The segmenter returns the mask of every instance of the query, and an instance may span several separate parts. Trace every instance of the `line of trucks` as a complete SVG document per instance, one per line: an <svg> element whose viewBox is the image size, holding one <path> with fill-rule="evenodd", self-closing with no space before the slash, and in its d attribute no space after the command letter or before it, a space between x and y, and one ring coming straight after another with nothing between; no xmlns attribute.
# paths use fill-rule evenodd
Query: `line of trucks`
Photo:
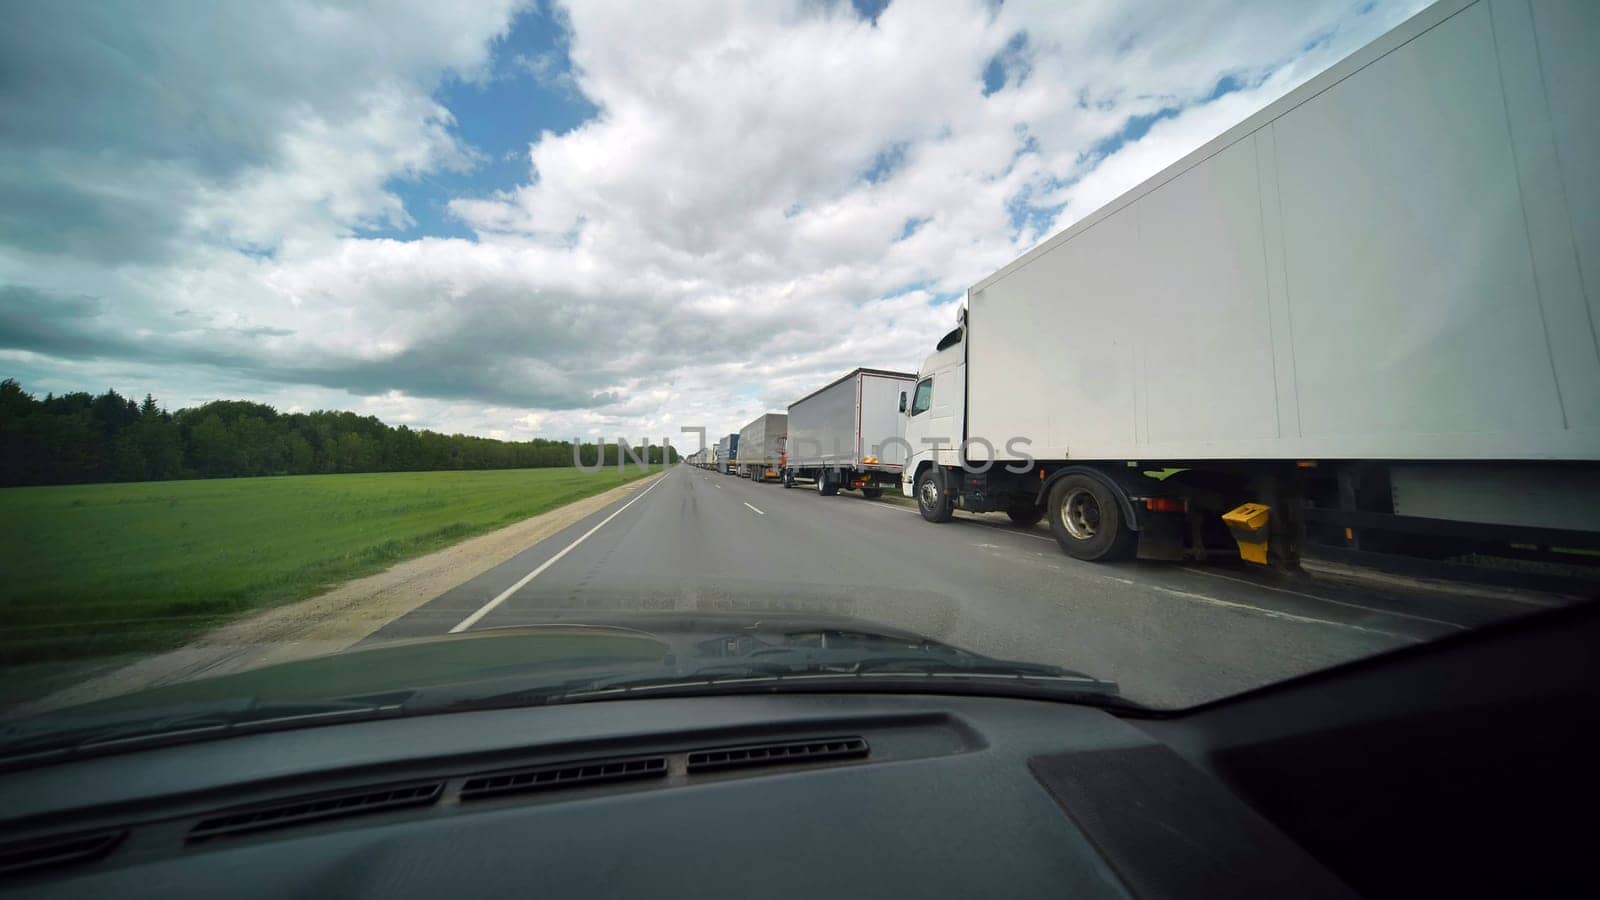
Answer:
<svg viewBox="0 0 1600 900"><path fill-rule="evenodd" d="M841 489L861 491L868 498L880 497L884 490L898 490L909 449L902 439L902 398L917 379L914 374L860 367L792 403L784 413L766 413L707 448L687 457L686 461L700 467L761 482L780 482L788 489L803 483L830 497Z"/></svg>
<svg viewBox="0 0 1600 900"><path fill-rule="evenodd" d="M1294 568L1305 548L1367 564L1405 560L1447 570L1488 558L1583 564L1600 560L1600 72L1600 3L1442 0L970 288L957 322L915 374L860 368L690 457L695 464L763 481L874 495L897 487L933 523L957 511L1003 512L1022 525L1045 519L1064 551L1080 559L1236 557Z"/></svg>

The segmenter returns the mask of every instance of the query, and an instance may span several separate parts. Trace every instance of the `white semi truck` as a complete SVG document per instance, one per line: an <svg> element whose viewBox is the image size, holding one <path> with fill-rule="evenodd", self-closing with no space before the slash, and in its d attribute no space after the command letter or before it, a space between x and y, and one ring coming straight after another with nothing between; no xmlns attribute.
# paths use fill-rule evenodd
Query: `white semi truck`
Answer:
<svg viewBox="0 0 1600 900"><path fill-rule="evenodd" d="M860 367L788 406L787 431L782 469L782 482L787 489L800 481L811 482L822 496L834 496L840 489L860 490L866 498L875 498L898 485L907 454L900 432L901 422L897 404L899 396L916 381L913 374Z"/></svg>
<svg viewBox="0 0 1600 900"><path fill-rule="evenodd" d="M1004 511L1023 524L1045 517L1065 552L1086 560L1200 557L1220 551L1294 566L1306 540L1336 556L1395 555L1453 565L1487 547L1500 554L1556 555L1600 549L1600 124L1600 3L1574 0L1443 0L970 288L960 323L926 360L906 401L904 434L911 450L902 485L929 521L948 520L953 510Z"/></svg>
<svg viewBox="0 0 1600 900"><path fill-rule="evenodd" d="M787 429L787 416L783 413L767 413L759 416L742 428L736 437L734 455L735 463L734 474L759 482L778 480Z"/></svg>

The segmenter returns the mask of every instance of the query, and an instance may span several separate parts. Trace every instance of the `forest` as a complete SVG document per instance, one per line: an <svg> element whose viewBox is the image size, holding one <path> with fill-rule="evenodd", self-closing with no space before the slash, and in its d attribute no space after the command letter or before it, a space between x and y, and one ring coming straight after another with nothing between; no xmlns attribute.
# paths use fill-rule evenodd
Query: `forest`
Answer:
<svg viewBox="0 0 1600 900"><path fill-rule="evenodd" d="M239 400L219 400L168 412L148 393L141 402L109 389L100 395L78 392L36 398L13 379L0 380L0 486L144 481L201 478L403 471L573 467L573 443L555 440L508 441L387 425L377 418L344 411L281 413L269 405ZM596 463L598 451L607 465L615 465L621 451L615 443L580 447L580 458L585 465ZM630 455L654 464L678 461L672 447L636 445Z"/></svg>

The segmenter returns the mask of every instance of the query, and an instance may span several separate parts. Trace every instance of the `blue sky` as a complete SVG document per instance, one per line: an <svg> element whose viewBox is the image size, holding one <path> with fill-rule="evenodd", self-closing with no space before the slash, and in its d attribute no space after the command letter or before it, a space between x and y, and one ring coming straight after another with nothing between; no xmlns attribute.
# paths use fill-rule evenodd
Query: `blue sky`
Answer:
<svg viewBox="0 0 1600 900"><path fill-rule="evenodd" d="M560 136L596 116L599 110L576 88L567 51L568 35L559 10L542 1L513 16L508 32L490 45L490 73L481 78L448 77L434 96L454 114L456 135L479 153L479 162L467 172L442 171L419 178L394 179L388 186L401 198L415 225L405 228L379 228L368 230L367 235L405 240L423 236L471 238L474 233L446 210L449 200L462 196L485 196L515 187L529 179L527 149L546 131Z"/></svg>
<svg viewBox="0 0 1600 900"><path fill-rule="evenodd" d="M515 188L530 179L527 151L545 132L562 136L597 116L601 110L579 90L567 48L571 36L561 9L541 0L515 14L506 33L491 42L489 72L474 77L448 76L434 96L454 115L454 133L477 153L475 165L464 171L443 171L394 179L386 186L401 199L413 223L402 228L392 225L363 229L363 236L407 240L425 236L473 240L475 232L447 209L450 201L459 197L485 197ZM981 73L985 97L1028 77L1027 32L1019 31L988 59ZM1141 139L1156 122L1176 116L1183 108L1176 105L1129 117L1123 127L1087 151L1088 157L1110 157L1127 142ZM1034 233L1053 222L1063 205L1029 206L1027 195L1019 195L1010 206L1012 233ZM881 149L861 175L870 184L885 180L904 160L907 144L895 143ZM1209 102L1246 87L1237 74L1221 76L1201 102ZM873 23L889 5L888 0L849 0L855 13ZM906 219L906 237L928 221L925 216ZM1328 40L1327 32L1317 35L1309 44ZM938 299L953 300L960 293L945 293ZM1068 181L1051 183L1056 188L1071 185Z"/></svg>
<svg viewBox="0 0 1600 900"><path fill-rule="evenodd" d="M725 433L858 365L912 370L951 324L964 289L1388 29L1419 7L1417 0L1087 4L764 0L643 5L623 0L484 0L458 5L422 0L224 4L200 20L182 0L87 5L21 4L1 23L0 136L0 373L37 392L112 388L182 406L222 397L260 400L287 409L344 408L416 426L513 438L675 433L686 423Z"/></svg>

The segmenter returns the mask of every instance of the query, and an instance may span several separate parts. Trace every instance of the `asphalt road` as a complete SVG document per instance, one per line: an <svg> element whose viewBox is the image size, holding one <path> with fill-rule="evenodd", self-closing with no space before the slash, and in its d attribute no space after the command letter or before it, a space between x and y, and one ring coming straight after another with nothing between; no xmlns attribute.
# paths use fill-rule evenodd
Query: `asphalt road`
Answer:
<svg viewBox="0 0 1600 900"><path fill-rule="evenodd" d="M1438 637L1535 606L1527 601L1479 595L1456 596L1311 578L1284 579L1246 567L1142 562L1090 565L1063 555L1043 526L1019 529L1000 517L957 514L955 522L927 524L909 504L845 493L832 498L679 466L641 492L613 504L387 625L367 642L461 630L584 620L585 616L634 611L774 611L843 615L910 631L986 655L1056 664L1116 681L1131 700L1167 708L1198 703L1361 656Z"/></svg>

